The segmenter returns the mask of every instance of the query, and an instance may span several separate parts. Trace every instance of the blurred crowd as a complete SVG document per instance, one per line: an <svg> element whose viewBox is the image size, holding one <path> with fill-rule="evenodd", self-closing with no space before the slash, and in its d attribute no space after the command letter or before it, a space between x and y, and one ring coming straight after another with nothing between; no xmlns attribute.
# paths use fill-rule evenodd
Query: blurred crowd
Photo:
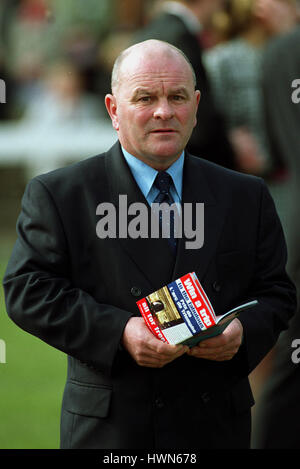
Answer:
<svg viewBox="0 0 300 469"><path fill-rule="evenodd" d="M101 43L106 36L110 22L111 9L108 1L97 2L90 0L83 2L77 0L60 2L55 0L2 0L0 6L0 77L6 82L6 106L0 106L0 119L34 119L38 122L47 124L67 119L83 120L103 115L102 97L109 86L109 72L101 59Z"/></svg>
<svg viewBox="0 0 300 469"><path fill-rule="evenodd" d="M0 120L21 120L42 125L54 125L71 120L79 123L98 118L106 118L103 99L110 88L110 74L113 62L118 53L129 45L137 31L149 22L164 4L173 3L160 1L133 2L141 8L140 24L122 27L122 20L118 25L116 10L121 2L68 0L63 2L56 0L2 0L0 6L0 78L6 83L6 105L0 105ZM204 52L203 62L207 72L216 107L224 120L227 134L235 156L235 169L268 177L284 177L286 173L284 162L271 154L264 115L261 79L263 52L268 42L275 36L286 33L294 28L299 20L297 0L229 0L214 2L219 6L201 31L201 39Z"/></svg>

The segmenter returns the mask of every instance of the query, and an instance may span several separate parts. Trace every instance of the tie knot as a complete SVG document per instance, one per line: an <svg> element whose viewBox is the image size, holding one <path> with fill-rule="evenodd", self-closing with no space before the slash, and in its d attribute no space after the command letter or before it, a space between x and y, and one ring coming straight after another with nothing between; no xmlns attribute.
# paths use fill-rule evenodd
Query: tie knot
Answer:
<svg viewBox="0 0 300 469"><path fill-rule="evenodd" d="M173 181L172 182L172 177L166 172L164 171L162 171L158 173L154 182L154 185L158 188L160 192L164 194L168 194L170 190L171 185Z"/></svg>

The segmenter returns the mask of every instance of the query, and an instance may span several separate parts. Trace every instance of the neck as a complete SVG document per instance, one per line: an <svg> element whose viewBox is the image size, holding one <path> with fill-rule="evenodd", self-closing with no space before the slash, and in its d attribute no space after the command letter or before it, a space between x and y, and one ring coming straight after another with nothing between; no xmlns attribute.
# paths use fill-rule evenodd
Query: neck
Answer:
<svg viewBox="0 0 300 469"><path fill-rule="evenodd" d="M150 158L136 157L142 161L146 164L159 172L161 171L165 171L181 156L179 155L171 159L165 160L159 160L156 158Z"/></svg>
<svg viewBox="0 0 300 469"><path fill-rule="evenodd" d="M150 167L158 171L166 171L174 162L178 160L182 153L182 150L179 154L168 157L161 158L156 155L149 155L151 154L143 155L137 154L136 152L127 150L125 146L121 143L123 150L130 154L129 155L133 156L141 161Z"/></svg>

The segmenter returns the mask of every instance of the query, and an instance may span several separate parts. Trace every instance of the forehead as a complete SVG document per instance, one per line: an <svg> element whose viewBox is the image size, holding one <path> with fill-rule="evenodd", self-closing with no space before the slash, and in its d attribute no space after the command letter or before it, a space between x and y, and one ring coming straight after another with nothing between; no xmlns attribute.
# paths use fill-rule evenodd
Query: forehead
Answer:
<svg viewBox="0 0 300 469"><path fill-rule="evenodd" d="M129 91L140 86L154 88L162 84L166 86L175 87L190 87L194 88L194 84L192 71L189 65L184 58L178 54L163 53L153 54L148 54L146 53L142 55L136 55L130 54L124 61L121 68L120 79L120 85Z"/></svg>

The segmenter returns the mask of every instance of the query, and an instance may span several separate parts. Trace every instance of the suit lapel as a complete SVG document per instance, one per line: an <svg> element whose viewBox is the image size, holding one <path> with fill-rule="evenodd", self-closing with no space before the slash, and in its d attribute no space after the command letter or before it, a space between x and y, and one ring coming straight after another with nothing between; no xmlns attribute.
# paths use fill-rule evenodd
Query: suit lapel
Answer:
<svg viewBox="0 0 300 469"><path fill-rule="evenodd" d="M193 204L194 208L196 203L204 203L204 242L202 247L198 249L187 249L186 244L187 239L184 235L179 242L177 256L172 278L175 279L189 272L195 271L200 281L203 277L210 262L215 254L227 211L227 208L223 201L218 199L214 190L205 174L205 168L200 159L186 154L183 179L183 193L182 197L183 211L186 204ZM193 209L193 226L196 226L195 211ZM203 229L203 226L199 226L198 229Z"/></svg>
<svg viewBox="0 0 300 469"><path fill-rule="evenodd" d="M133 239L129 236L123 238L117 237L122 246L135 263L143 276L148 280L149 286L153 291L160 288L172 280L194 270L200 279L203 277L210 262L215 254L227 211L223 201L218 200L212 187L206 177L204 167L201 163L201 159L186 154L183 178L183 187L182 204L190 204L195 207L195 203L204 203L204 245L199 249L188 249L185 242L190 241L184 234L184 228L182 238L178 240L178 246L176 260L174 260L166 239L142 238ZM106 165L110 189L110 199L119 212L119 195L127 195L127 207L137 202L149 207L147 202L135 181L121 151L120 146L118 142L107 154ZM193 209L193 226L196 226L195 211ZM150 228L150 208L149 211L148 225ZM128 216L128 224L133 217ZM117 222L117 236L119 226Z"/></svg>
<svg viewBox="0 0 300 469"><path fill-rule="evenodd" d="M170 281L174 264L174 259L166 239L138 238L134 239L128 236L123 238L117 237L122 246L133 260L143 275L147 278L152 290L156 290ZM107 154L106 164L111 194L110 195L111 200L119 213L119 195L127 195L127 207L137 202L148 208L148 225L150 228L150 208L145 198L139 188L123 156L119 143L117 143ZM128 216L128 224L136 216ZM117 235L118 233L119 223L117 223Z"/></svg>

